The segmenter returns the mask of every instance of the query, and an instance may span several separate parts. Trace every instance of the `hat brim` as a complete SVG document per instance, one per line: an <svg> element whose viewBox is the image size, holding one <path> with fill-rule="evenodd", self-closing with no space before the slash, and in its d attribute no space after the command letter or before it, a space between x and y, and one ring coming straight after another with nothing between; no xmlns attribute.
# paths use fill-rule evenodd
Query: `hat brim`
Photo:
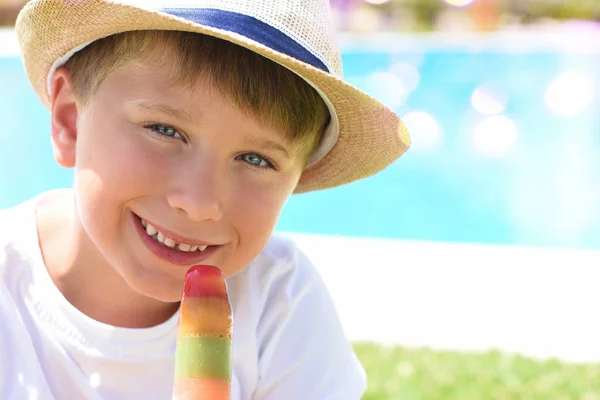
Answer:
<svg viewBox="0 0 600 400"><path fill-rule="evenodd" d="M105 1L54 1L45 0L28 2L17 18L16 31L21 47L25 70L38 96L46 107L51 106L47 88L48 76L55 62L73 50L98 39L122 32L140 30L171 30L195 32L223 39L249 49L293 71L319 90L329 101L336 111L339 127L337 140L329 152L318 161L306 168L302 175L294 193L300 193L336 187L373 175L391 164L407 150L410 144L410 136L405 126L396 114L377 100L335 76L234 32L215 28L188 21L175 16L134 6Z"/></svg>

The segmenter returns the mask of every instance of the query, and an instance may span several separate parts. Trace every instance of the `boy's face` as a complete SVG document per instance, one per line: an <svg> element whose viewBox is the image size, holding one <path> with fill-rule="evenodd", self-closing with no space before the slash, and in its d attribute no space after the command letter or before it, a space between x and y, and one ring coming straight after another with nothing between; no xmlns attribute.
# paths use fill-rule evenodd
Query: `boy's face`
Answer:
<svg viewBox="0 0 600 400"><path fill-rule="evenodd" d="M85 106L74 106L69 73L60 68L53 81L58 88L53 101L53 143L57 160L62 166L75 167L75 188L78 211L82 227L100 253L135 291L163 301L179 301L184 273L194 264L215 264L228 276L240 271L256 257L269 239L284 204L292 193L302 172L303 156L275 130L261 124L251 115L240 110L202 78L192 87L175 86L172 82L173 70L162 62L155 65L128 66L108 76ZM167 239L165 244L150 236L143 225L152 225L182 245L176 247ZM189 252L190 246L209 244L203 252Z"/></svg>

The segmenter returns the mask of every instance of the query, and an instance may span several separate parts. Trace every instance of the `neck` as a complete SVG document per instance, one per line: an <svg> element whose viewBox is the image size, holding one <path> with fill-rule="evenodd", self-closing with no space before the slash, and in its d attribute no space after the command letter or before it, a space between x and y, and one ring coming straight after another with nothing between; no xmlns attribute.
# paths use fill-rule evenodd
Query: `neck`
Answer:
<svg viewBox="0 0 600 400"><path fill-rule="evenodd" d="M169 319L179 307L179 303L166 303L140 294L134 291L98 250L90 239L77 216L73 198L60 198L48 204L41 204L37 211L37 226L40 245L47 270L54 283L69 302L83 313L95 320L112 326L130 328L145 328L157 325Z"/></svg>

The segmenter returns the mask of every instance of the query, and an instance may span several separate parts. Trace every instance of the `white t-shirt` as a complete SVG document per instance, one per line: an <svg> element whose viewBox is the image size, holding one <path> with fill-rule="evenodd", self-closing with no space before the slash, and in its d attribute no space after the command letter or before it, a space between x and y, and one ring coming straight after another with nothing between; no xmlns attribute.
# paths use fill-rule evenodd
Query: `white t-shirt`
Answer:
<svg viewBox="0 0 600 400"><path fill-rule="evenodd" d="M171 399L178 313L160 325L145 329L129 329L110 326L91 319L70 304L53 283L44 264L38 240L35 218L35 205L60 191L52 190L11 209L0 211L0 400L60 400L64 399L93 400ZM232 399L283 400L353 400L362 398L366 385L365 374L343 332L331 299L318 273L306 257L288 240L274 236L263 251L246 269L227 280L234 317Z"/></svg>

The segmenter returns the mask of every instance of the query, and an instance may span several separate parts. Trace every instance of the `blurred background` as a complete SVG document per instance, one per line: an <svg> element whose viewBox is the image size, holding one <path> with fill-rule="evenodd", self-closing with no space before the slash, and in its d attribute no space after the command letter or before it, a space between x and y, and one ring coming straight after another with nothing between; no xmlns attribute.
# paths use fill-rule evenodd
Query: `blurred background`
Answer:
<svg viewBox="0 0 600 400"><path fill-rule="evenodd" d="M403 118L413 137L413 147L387 170L371 178L336 189L296 196L289 201L277 230L296 239L320 269L336 303L344 326L370 376L367 399L600 399L600 324L597 315L600 293L600 0L333 0L346 80L383 101ZM49 140L49 115L34 95L22 68L12 26L24 0L0 0L0 119L0 208L12 206L44 190L71 185L71 171L60 169L53 160Z"/></svg>

